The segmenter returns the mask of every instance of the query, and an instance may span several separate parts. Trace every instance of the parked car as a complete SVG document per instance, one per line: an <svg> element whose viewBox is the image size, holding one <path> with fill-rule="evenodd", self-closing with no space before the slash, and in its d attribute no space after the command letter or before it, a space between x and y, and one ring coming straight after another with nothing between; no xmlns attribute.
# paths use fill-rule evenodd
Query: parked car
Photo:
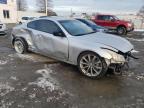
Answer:
<svg viewBox="0 0 144 108"><path fill-rule="evenodd" d="M116 34L122 35L126 35L128 31L129 32L134 30L134 24L132 22L128 21L121 20L115 16L113 15L107 15L99 14L92 18L92 19L95 23L99 25L107 28L111 30L114 30L118 33Z"/></svg>
<svg viewBox="0 0 144 108"><path fill-rule="evenodd" d="M6 29L7 31L6 25L7 24L5 24L0 21L0 34L6 34Z"/></svg>
<svg viewBox="0 0 144 108"><path fill-rule="evenodd" d="M90 27L95 31L102 32L108 32L108 29L104 27L98 25L91 21L87 19L75 18L78 20L84 23Z"/></svg>
<svg viewBox="0 0 144 108"><path fill-rule="evenodd" d="M17 52L22 54L27 52L28 50L33 52L42 54L49 57L74 65L76 65L79 69L81 73L88 77L93 78L99 78L103 77L106 73L108 68L113 68L116 70L120 67L124 66L125 63L127 63L128 58L131 57L131 52L134 48L132 44L127 40L123 38L109 34L99 32L95 32L95 31L85 24L77 20L68 18L54 17L48 17L46 18L41 18L35 19L32 21L17 26L13 28L11 38L12 36L12 44Z"/></svg>
<svg viewBox="0 0 144 108"><path fill-rule="evenodd" d="M38 18L44 18L49 16L41 16Z"/></svg>
<svg viewBox="0 0 144 108"><path fill-rule="evenodd" d="M34 19L36 17L29 17L25 16L27 17L22 17L20 21L19 20L19 24L21 24L29 21Z"/></svg>

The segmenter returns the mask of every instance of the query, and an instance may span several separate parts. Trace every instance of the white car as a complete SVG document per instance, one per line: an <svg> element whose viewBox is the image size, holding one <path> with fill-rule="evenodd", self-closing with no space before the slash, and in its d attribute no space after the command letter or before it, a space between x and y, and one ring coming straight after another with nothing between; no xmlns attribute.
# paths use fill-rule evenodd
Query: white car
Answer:
<svg viewBox="0 0 144 108"><path fill-rule="evenodd" d="M31 17L25 16L27 17L22 17L20 22L19 20L19 24L21 24L32 20L36 17Z"/></svg>
<svg viewBox="0 0 144 108"><path fill-rule="evenodd" d="M0 21L0 34L6 34L6 29L7 31L6 25L7 24L5 24Z"/></svg>
<svg viewBox="0 0 144 108"><path fill-rule="evenodd" d="M129 58L132 57L131 53L134 48L132 44L127 40L123 38L109 34L104 33L100 32L96 32L91 28L85 24L79 21L74 19L55 17L46 17L44 18L39 18L24 24L14 27L12 31L12 44L17 52L22 54L29 50L33 52L39 53L56 59L61 61L75 65L79 68L80 72L81 72L86 76L92 78L100 78L106 74L108 68L113 68L114 70L118 70L122 67L127 63Z"/></svg>

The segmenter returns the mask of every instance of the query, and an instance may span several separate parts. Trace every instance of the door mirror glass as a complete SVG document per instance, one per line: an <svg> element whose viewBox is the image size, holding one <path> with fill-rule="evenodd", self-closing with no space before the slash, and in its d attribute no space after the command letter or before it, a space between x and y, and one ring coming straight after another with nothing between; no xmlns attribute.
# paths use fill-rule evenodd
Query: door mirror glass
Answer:
<svg viewBox="0 0 144 108"><path fill-rule="evenodd" d="M65 37L65 34L62 32L54 32L53 34L54 36Z"/></svg>

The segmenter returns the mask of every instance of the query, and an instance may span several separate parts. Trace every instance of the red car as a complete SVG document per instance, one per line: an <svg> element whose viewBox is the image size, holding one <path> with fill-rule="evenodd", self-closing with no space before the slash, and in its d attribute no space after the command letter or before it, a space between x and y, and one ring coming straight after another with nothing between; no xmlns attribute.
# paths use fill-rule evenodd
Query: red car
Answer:
<svg viewBox="0 0 144 108"><path fill-rule="evenodd" d="M132 22L128 21L121 20L115 16L113 15L105 15L99 14L101 15L97 15L91 19L98 25L103 26L109 29L110 30L116 30L119 35L126 35L128 31L129 32L134 30L134 24Z"/></svg>

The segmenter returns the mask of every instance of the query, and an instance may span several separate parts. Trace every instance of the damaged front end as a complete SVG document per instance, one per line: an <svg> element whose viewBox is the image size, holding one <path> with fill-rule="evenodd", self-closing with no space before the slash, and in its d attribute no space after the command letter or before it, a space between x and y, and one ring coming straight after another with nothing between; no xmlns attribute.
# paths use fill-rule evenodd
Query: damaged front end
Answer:
<svg viewBox="0 0 144 108"><path fill-rule="evenodd" d="M121 73L125 70L128 70L129 68L129 62L131 58L135 59L139 59L132 54L132 50L125 53L124 53L120 51L113 51L108 49L104 49L113 57L111 59L106 62L109 64L109 69L111 69L115 72L113 73L117 75L123 74Z"/></svg>

